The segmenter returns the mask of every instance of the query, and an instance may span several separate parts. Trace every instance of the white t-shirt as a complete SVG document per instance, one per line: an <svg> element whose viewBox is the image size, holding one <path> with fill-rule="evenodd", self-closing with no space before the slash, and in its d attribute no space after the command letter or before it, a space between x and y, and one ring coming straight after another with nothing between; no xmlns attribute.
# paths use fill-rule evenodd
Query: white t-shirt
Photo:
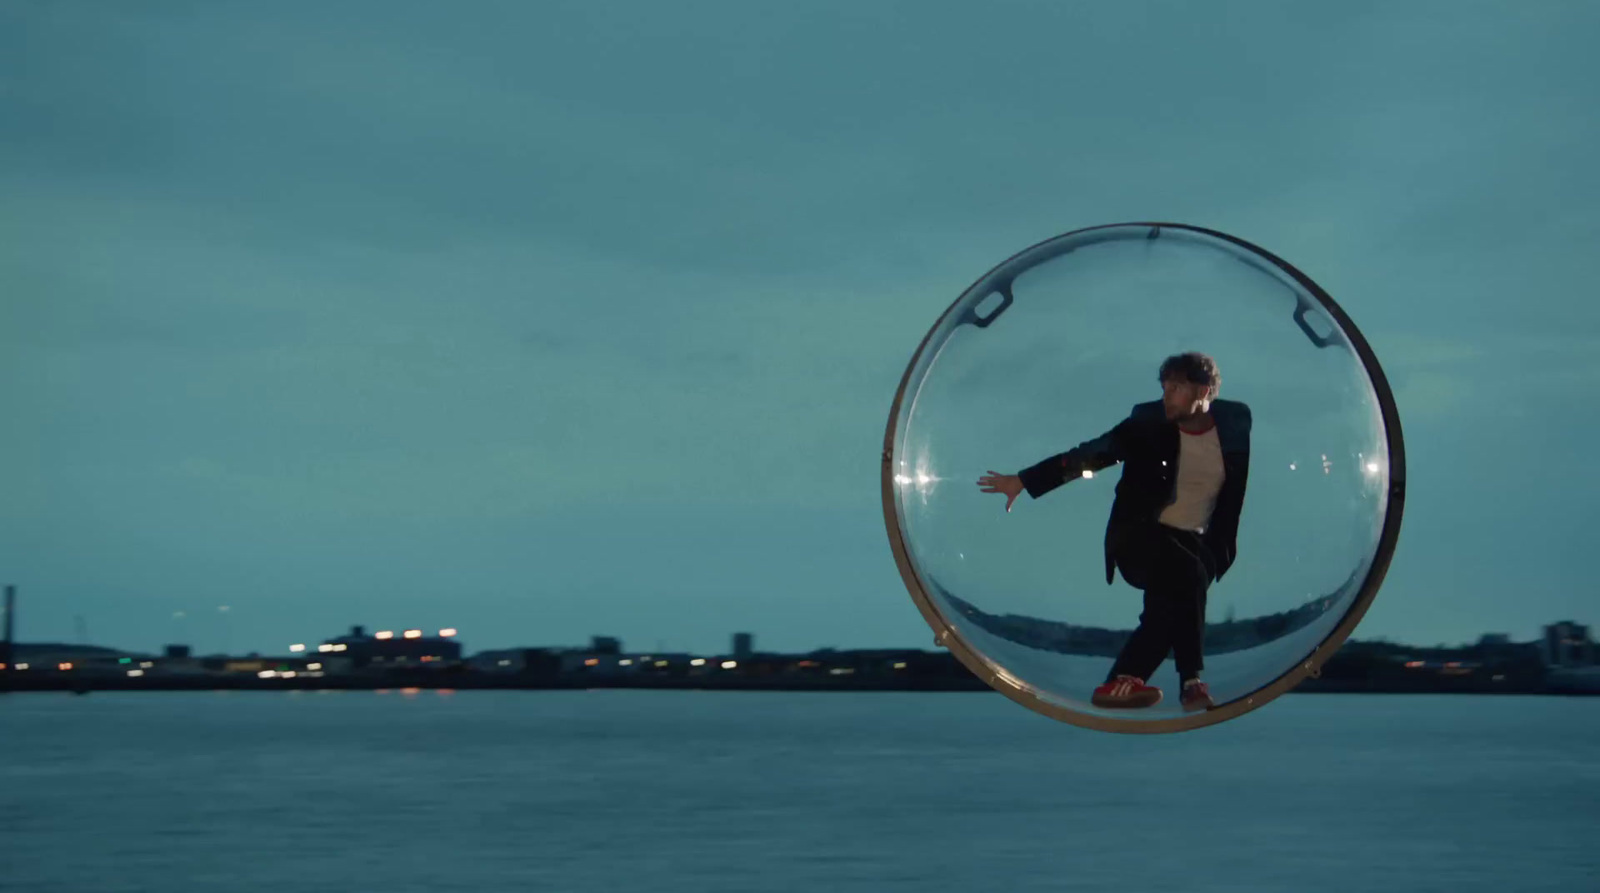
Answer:
<svg viewBox="0 0 1600 893"><path fill-rule="evenodd" d="M1180 430L1180 445L1174 503L1164 508L1159 517L1160 523L1176 528L1203 533L1208 525L1225 476L1221 449L1216 426L1202 434L1195 434Z"/></svg>

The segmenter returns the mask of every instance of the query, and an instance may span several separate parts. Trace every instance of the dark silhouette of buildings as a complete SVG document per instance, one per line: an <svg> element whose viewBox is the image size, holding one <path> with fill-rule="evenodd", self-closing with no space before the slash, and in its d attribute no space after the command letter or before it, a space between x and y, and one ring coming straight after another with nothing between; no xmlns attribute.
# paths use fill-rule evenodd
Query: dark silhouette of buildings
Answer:
<svg viewBox="0 0 1600 893"><path fill-rule="evenodd" d="M1595 661L1595 651L1588 626L1569 621L1561 621L1545 627L1541 644L1545 663L1549 666L1567 668L1593 665Z"/></svg>
<svg viewBox="0 0 1600 893"><path fill-rule="evenodd" d="M291 656L193 656L187 644L166 645L160 657L83 644L13 642L15 595L8 586L4 660L0 662L0 690L66 690L70 691L245 688L562 688L607 687L803 690L866 690L983 691L989 688L948 652L911 649L824 649L792 654L757 652L752 632L734 633L729 654L629 653L617 637L595 635L585 647L524 647L481 652L466 660L453 628L429 635L418 629L367 633L363 625L321 643L309 654L305 645L291 646ZM1600 667L1588 627L1569 620L1545 626L1540 640L1518 644L1503 634L1486 634L1472 646L1423 648L1383 641L1350 640L1323 664L1319 677L1303 680L1297 691L1539 693L1600 694ZM944 592L943 597L970 623L1019 644L1059 653L1114 656L1130 632L1081 626L1017 615L992 615ZM1206 653L1217 654L1249 648L1306 627L1334 608L1334 599L1324 597L1279 614L1207 624Z"/></svg>
<svg viewBox="0 0 1600 893"><path fill-rule="evenodd" d="M431 663L459 663L463 651L450 630L450 635L427 636L420 629L380 631L372 635L366 634L364 626L353 626L349 634L326 640L318 646L319 662L330 668L402 667L419 666Z"/></svg>

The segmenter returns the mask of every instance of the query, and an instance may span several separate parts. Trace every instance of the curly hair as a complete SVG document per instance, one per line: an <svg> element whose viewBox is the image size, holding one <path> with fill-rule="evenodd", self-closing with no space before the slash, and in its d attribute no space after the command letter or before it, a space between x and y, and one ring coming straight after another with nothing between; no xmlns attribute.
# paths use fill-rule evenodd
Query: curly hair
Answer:
<svg viewBox="0 0 1600 893"><path fill-rule="evenodd" d="M1214 359L1206 354L1195 352L1188 352L1168 357L1161 365L1158 380L1163 381L1173 378L1197 384L1209 385L1207 399L1214 400L1220 391L1221 379L1220 371Z"/></svg>

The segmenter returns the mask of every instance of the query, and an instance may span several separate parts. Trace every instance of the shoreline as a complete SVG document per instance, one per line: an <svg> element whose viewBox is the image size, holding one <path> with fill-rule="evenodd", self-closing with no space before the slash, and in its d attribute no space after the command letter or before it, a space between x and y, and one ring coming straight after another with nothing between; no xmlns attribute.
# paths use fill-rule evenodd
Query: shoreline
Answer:
<svg viewBox="0 0 1600 893"><path fill-rule="evenodd" d="M860 680L856 681L780 679L663 680L602 678L547 680L484 677L467 674L434 673L377 678L337 677L280 679L238 678L151 678L137 679L99 678L8 680L11 684L0 687L0 693L54 693L217 691L275 692L301 691L488 690L525 691L643 690L658 691L998 693L976 678ZM1308 679L1285 694L1473 695L1583 697L1600 696L1600 690L1567 689L1545 685L1469 684L1428 685L1419 680L1402 685L1372 680Z"/></svg>

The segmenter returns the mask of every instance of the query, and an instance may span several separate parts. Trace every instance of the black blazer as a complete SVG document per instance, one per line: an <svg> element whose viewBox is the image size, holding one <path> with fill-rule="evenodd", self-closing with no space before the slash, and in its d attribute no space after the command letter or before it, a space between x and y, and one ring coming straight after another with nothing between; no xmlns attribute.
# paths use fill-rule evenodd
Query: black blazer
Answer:
<svg viewBox="0 0 1600 893"><path fill-rule="evenodd" d="M1176 423L1166 420L1161 400L1135 405L1128 418L1103 435L1018 472L1028 494L1035 499L1089 471L1097 471L1120 462L1123 466L1105 536L1106 571L1108 583L1114 580L1116 551L1125 535L1137 526L1155 521L1163 509L1174 502L1180 432ZM1216 575L1219 580L1236 558L1236 539L1248 475L1252 415L1246 403L1219 399L1210 404L1224 459L1224 482L1203 540L1216 561Z"/></svg>

